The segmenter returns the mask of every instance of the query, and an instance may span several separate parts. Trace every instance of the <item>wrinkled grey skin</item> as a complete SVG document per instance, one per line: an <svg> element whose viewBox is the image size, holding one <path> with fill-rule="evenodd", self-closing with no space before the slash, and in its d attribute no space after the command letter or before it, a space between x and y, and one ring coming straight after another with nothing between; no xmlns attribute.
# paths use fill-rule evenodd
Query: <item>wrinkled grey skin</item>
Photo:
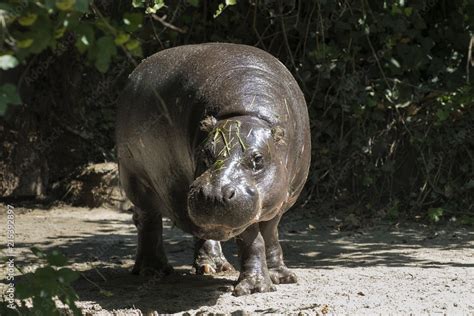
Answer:
<svg viewBox="0 0 474 316"><path fill-rule="evenodd" d="M303 95L291 74L278 60L262 50L245 45L210 43L184 46L164 50L144 60L132 73L120 100L116 131L120 177L123 188L135 206L134 221L138 229L138 247L134 273L144 273L151 271L170 272L162 242L162 216L168 217L181 229L197 237L194 267L198 273L211 273L233 269L222 253L219 242L236 236L241 262L241 273L233 294L240 295L275 290L273 284L296 282L296 276L284 265L277 227L282 215L293 205L301 191L307 177L310 161L310 135L307 108Z"/></svg>

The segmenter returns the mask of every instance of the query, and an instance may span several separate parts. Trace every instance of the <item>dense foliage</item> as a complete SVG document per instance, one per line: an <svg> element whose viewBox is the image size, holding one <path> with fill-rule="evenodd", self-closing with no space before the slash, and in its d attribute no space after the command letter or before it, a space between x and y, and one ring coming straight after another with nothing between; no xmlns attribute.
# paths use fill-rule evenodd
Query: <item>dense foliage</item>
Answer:
<svg viewBox="0 0 474 316"><path fill-rule="evenodd" d="M113 128L115 101L124 77L143 57L165 48L183 44L216 41L243 43L260 47L278 57L293 72L305 94L311 117L313 149L312 168L305 196L306 200L325 210L344 209L357 215L398 217L402 213L411 215L426 214L435 221L447 214L472 222L474 178L473 140L474 112L474 91L469 81L471 36L474 28L474 3L469 0L314 0L302 1L262 0L220 1L184 0L168 1L44 0L40 1L9 0L0 2L0 19L3 23L0 67L11 72L22 70L1 86L0 112L5 112L7 104L25 103L42 121L57 122L89 145L72 145L85 152L85 161L70 158L77 163L114 159ZM42 140L52 136L51 126L47 124L39 131ZM7 120L16 116L14 107L8 107ZM52 151L43 153L49 161L55 159ZM53 179L62 175L52 174ZM54 141L61 142L59 135Z"/></svg>

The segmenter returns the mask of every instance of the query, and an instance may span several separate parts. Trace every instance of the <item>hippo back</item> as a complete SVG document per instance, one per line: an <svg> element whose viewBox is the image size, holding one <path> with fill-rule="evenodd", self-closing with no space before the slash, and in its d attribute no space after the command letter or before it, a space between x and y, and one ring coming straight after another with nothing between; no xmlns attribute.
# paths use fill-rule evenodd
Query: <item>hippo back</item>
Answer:
<svg viewBox="0 0 474 316"><path fill-rule="evenodd" d="M205 135L199 128L200 121L207 116L214 116L217 120L246 115L258 118L273 128L279 125L285 129L284 139L286 150L286 165L289 175L287 208L291 206L300 192L307 177L310 158L310 141L308 113L304 97L292 75L275 57L255 47L233 44L211 43L176 47L158 52L143 61L132 73L120 99L116 130L118 154L122 185L134 204L139 194L132 186L140 186L144 194L152 195L149 207L159 207L161 212L178 222L184 221L186 206L186 195L195 175L195 149Z"/></svg>

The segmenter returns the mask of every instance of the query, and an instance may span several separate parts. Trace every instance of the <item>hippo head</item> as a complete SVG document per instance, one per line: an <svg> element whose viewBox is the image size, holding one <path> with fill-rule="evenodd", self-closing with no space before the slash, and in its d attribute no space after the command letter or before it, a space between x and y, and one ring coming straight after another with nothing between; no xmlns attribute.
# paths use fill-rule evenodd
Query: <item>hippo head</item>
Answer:
<svg viewBox="0 0 474 316"><path fill-rule="evenodd" d="M284 141L284 130L279 127L272 127L266 122L252 116L240 116L225 120L217 121L213 118L206 119L203 123L207 136L199 148L196 159L197 170L195 179L190 188L188 196L188 210L190 218L197 228L194 234L203 239L226 240L243 232L249 225L264 220L269 220L284 202L287 196L288 188L288 182L286 168L286 155L283 149Z"/></svg>

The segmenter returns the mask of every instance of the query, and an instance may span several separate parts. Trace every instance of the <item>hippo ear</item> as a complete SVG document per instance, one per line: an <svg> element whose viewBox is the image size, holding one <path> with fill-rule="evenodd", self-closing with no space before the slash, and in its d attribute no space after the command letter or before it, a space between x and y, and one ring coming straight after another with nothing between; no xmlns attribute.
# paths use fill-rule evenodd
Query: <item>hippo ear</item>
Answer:
<svg viewBox="0 0 474 316"><path fill-rule="evenodd" d="M210 133L215 127L217 123L217 122L216 118L212 116L206 116L200 123L200 128L202 131Z"/></svg>
<svg viewBox="0 0 474 316"><path fill-rule="evenodd" d="M280 143L284 142L285 132L285 130L280 126L276 126L271 129L272 136L276 143Z"/></svg>

